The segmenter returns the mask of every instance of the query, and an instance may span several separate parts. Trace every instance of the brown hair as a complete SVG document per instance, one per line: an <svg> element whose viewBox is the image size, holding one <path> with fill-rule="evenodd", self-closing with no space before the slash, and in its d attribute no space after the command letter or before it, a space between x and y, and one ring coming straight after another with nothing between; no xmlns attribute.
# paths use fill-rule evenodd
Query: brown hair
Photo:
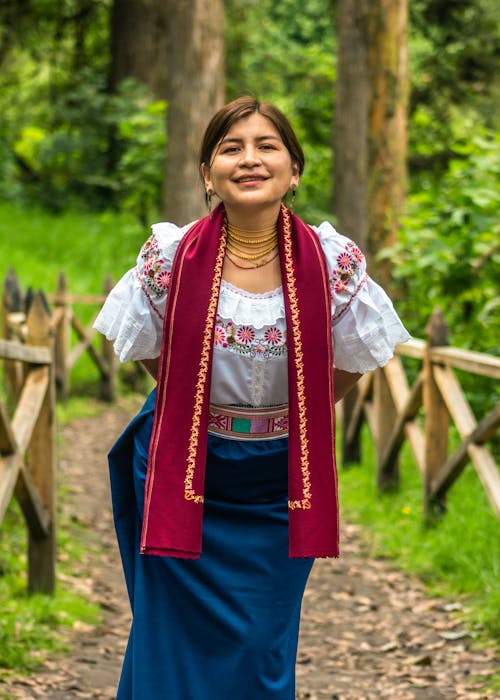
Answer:
<svg viewBox="0 0 500 700"><path fill-rule="evenodd" d="M290 123L284 114L272 104L265 102L260 102L251 96L243 96L225 105L211 119L206 129L201 145L199 162L209 168L212 154L234 123L240 119L250 116L254 113L258 113L270 120L277 130L292 159L292 163L296 165L301 175L305 164L305 157L301 146Z"/></svg>

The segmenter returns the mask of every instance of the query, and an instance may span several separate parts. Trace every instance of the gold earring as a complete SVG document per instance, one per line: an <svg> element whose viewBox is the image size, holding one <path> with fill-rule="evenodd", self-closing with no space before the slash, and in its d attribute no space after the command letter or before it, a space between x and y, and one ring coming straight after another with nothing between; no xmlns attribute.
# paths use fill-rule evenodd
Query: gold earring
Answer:
<svg viewBox="0 0 500 700"><path fill-rule="evenodd" d="M214 195L214 191L210 188L209 187L206 191L205 198L209 214L211 214L212 210L212 196Z"/></svg>

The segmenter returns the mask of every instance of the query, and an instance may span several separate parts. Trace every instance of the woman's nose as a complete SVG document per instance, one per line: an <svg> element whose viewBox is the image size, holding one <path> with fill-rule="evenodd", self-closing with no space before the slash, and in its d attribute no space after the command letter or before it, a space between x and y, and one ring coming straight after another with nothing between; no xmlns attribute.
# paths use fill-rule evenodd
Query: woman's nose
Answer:
<svg viewBox="0 0 500 700"><path fill-rule="evenodd" d="M247 166L256 164L260 162L260 158L258 150L252 145L249 145L243 149L241 156L241 163Z"/></svg>

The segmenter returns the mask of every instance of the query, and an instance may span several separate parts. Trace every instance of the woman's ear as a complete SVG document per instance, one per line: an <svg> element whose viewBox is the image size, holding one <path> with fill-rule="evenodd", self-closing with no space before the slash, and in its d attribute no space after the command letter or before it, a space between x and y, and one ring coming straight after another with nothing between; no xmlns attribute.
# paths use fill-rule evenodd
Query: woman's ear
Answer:
<svg viewBox="0 0 500 700"><path fill-rule="evenodd" d="M205 184L205 188L208 190L209 189L213 189L212 183L210 177L210 173L205 163L202 163L200 167L201 174L203 178Z"/></svg>
<svg viewBox="0 0 500 700"><path fill-rule="evenodd" d="M296 163L292 163L292 176L290 184L290 189L297 189L299 185L300 179L300 173L298 165Z"/></svg>

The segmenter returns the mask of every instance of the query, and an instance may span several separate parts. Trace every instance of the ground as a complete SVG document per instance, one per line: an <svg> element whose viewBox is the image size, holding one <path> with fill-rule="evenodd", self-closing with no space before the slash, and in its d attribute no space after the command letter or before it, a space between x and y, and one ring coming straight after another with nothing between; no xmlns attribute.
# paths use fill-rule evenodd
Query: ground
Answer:
<svg viewBox="0 0 500 700"><path fill-rule="evenodd" d="M459 615L460 602L430 598L421 583L394 569L388 562L368 557L361 533L355 525L343 523L342 556L339 560L317 560L304 599L297 669L297 699L306 700L494 700L494 695L482 689L483 681L498 663L493 650L479 649ZM45 661L39 671L28 677L0 684L0 693L9 698L44 698L48 700L67 700L71 698L89 698L107 700L114 698L130 622L130 613L112 523L106 461L107 449L131 417L132 408L129 404L109 407L96 417L75 420L61 429L60 452L60 479L64 487L61 505L65 515L83 527L88 545L86 556L72 567L72 573L58 584L73 587L100 604L104 613L99 628L81 626L71 632L71 652Z"/></svg>

